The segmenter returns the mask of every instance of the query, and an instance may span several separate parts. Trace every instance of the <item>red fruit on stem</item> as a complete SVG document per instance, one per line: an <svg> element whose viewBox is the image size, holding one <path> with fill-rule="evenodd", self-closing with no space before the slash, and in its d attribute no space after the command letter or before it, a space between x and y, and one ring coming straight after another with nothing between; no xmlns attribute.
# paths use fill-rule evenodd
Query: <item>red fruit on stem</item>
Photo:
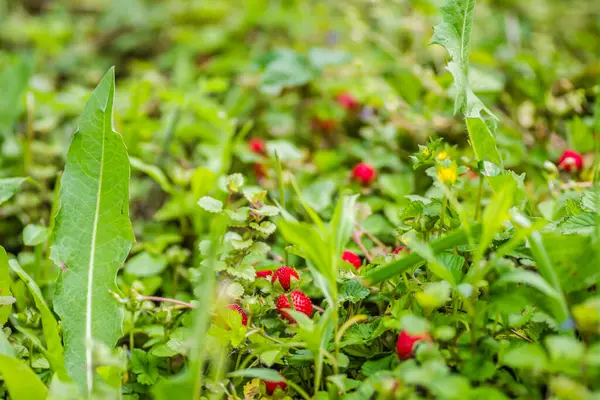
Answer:
<svg viewBox="0 0 600 400"><path fill-rule="evenodd" d="M429 340L429 335L426 333L415 335L411 335L404 330L399 333L396 345L396 351L399 358L403 360L413 357L413 349L416 343L420 341Z"/></svg>
<svg viewBox="0 0 600 400"><path fill-rule="evenodd" d="M561 156L558 161L558 167L563 170L570 172L574 172L579 171L583 168L583 158L581 154L573 150L565 150Z"/></svg>
<svg viewBox="0 0 600 400"><path fill-rule="evenodd" d="M358 108L359 104L359 103L354 96L347 92L343 92L337 97L337 101L341 106L347 110L352 111Z"/></svg>
<svg viewBox="0 0 600 400"><path fill-rule="evenodd" d="M336 121L333 119L322 119L318 117L314 117L312 120L313 129L321 130L326 132L330 132L334 129L336 125Z"/></svg>
<svg viewBox="0 0 600 400"><path fill-rule="evenodd" d="M342 256L342 260L346 261L353 265L357 270L359 269L362 263L360 257L355 253L347 250L343 252Z"/></svg>
<svg viewBox="0 0 600 400"><path fill-rule="evenodd" d="M373 166L365 162L361 162L354 167L352 174L353 179L360 181L363 184L368 184L374 180L376 176L376 172Z"/></svg>
<svg viewBox="0 0 600 400"><path fill-rule="evenodd" d="M242 319L242 324L243 326L247 326L248 321L248 317L246 313L242 308L242 307L237 304L232 304L228 305L229 310L230 309L236 311L241 315Z"/></svg>
<svg viewBox="0 0 600 400"><path fill-rule="evenodd" d="M405 246L398 246L393 252L393 254L398 254L403 251L405 250L409 253L410 253L410 249L409 249Z"/></svg>
<svg viewBox="0 0 600 400"><path fill-rule="evenodd" d="M267 392L269 395L273 394L277 387L279 387L283 390L286 390L287 386L288 385L284 382L278 382L264 381L266 388Z"/></svg>
<svg viewBox="0 0 600 400"><path fill-rule="evenodd" d="M273 275L273 271L271 270L264 270L262 271L256 271L256 277L259 278L266 278L269 276Z"/></svg>
<svg viewBox="0 0 600 400"><path fill-rule="evenodd" d="M250 146L251 151L257 154L264 154L266 151L266 147L265 143L262 139L256 138L251 138L248 142L249 148Z"/></svg>
<svg viewBox="0 0 600 400"><path fill-rule="evenodd" d="M313 308L312 302L308 296L302 292L298 290L294 290L288 295L292 298L293 307L291 306L287 295L281 293L276 302L277 311L286 319L291 323L295 322L294 318L287 312L286 313L285 309L293 309L298 312L301 312L310 317L312 316Z"/></svg>
<svg viewBox="0 0 600 400"><path fill-rule="evenodd" d="M282 288L286 291L290 289L292 277L299 280L299 276L296 270L286 266L284 266L275 271L273 275L272 282L274 284L278 281Z"/></svg>
<svg viewBox="0 0 600 400"><path fill-rule="evenodd" d="M259 163L254 163L253 166L254 172L256 176L258 179L262 179L266 176L266 172L264 167L263 164Z"/></svg>

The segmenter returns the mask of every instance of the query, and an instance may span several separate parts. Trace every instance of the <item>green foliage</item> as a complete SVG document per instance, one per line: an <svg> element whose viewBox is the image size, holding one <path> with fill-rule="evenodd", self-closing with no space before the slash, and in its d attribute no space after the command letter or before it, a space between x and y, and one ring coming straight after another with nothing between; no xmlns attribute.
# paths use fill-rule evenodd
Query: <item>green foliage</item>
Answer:
<svg viewBox="0 0 600 400"><path fill-rule="evenodd" d="M0 110L0 398L23 399L341 399L592 399L600 394L600 190L598 186L600 153L600 71L597 67L600 3L579 0L525 3L466 0L309 2L298 0L114 2L90 0L83 6L77 2L12 2L0 11L0 85L4 90Z"/></svg>
<svg viewBox="0 0 600 400"><path fill-rule="evenodd" d="M129 164L126 150L120 135L113 131L114 70L110 69L100 82L87 103L81 116L78 129L70 146L59 195L59 208L55 220L51 258L58 265L65 265L57 284L54 302L55 311L61 318L65 335L65 362L68 373L87 393L92 393L95 377L94 345L96 341L113 347L121 334L122 311L110 292L115 290L115 278L118 269L127 256L134 238L129 218Z"/></svg>

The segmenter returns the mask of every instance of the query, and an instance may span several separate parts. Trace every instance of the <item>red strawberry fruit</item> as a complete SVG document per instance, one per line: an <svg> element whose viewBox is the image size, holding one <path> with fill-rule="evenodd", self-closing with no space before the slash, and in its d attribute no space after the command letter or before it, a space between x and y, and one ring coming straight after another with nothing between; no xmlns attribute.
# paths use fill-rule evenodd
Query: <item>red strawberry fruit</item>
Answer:
<svg viewBox="0 0 600 400"><path fill-rule="evenodd" d="M351 94L347 92L343 92L337 97L337 101L341 106L347 110L352 111L359 107L359 102Z"/></svg>
<svg viewBox="0 0 600 400"><path fill-rule="evenodd" d="M362 262L361 261L360 257L355 253L347 250L343 252L342 257L343 260L348 262L354 266L357 270L360 268Z"/></svg>
<svg viewBox="0 0 600 400"><path fill-rule="evenodd" d="M410 253L410 251L407 247L403 246L400 246L396 248L393 252L393 254L398 254L403 251L405 250Z"/></svg>
<svg viewBox="0 0 600 400"><path fill-rule="evenodd" d="M321 130L327 132L332 132L336 125L336 121L333 119L324 119L317 117L313 117L312 122L313 129L317 130Z"/></svg>
<svg viewBox="0 0 600 400"><path fill-rule="evenodd" d="M254 163L253 166L254 172L256 176L258 179L262 179L266 177L266 173L264 165L260 163Z"/></svg>
<svg viewBox="0 0 600 400"><path fill-rule="evenodd" d="M294 318L287 312L286 313L285 309L293 309L298 312L301 312L310 317L312 316L313 308L312 302L308 296L302 292L298 290L294 290L288 295L292 298L293 307L291 306L287 294L280 294L276 302L277 311L286 319L291 323L295 322Z"/></svg>
<svg viewBox="0 0 600 400"><path fill-rule="evenodd" d="M558 161L558 167L563 170L570 172L575 172L581 170L583 166L583 158L581 154L573 150L565 150L561 156Z"/></svg>
<svg viewBox="0 0 600 400"><path fill-rule="evenodd" d="M286 390L287 386L288 385L284 382L278 382L264 381L267 392L270 396L275 391L277 387L279 387L283 390Z"/></svg>
<svg viewBox="0 0 600 400"><path fill-rule="evenodd" d="M430 339L429 334L425 333L416 335L411 335L404 330L399 333L396 345L396 351L398 356L401 360L410 359L413 355L413 349L416 343L420 341L425 341Z"/></svg>
<svg viewBox="0 0 600 400"><path fill-rule="evenodd" d="M275 271L273 275L272 282L274 285L277 281L285 291L289 291L291 284L291 280L294 279L299 280L299 276L296 270L286 266L284 266Z"/></svg>
<svg viewBox="0 0 600 400"><path fill-rule="evenodd" d="M376 172L373 166L365 162L361 162L354 167L352 174L353 179L357 180L366 185L370 183L374 180L376 176Z"/></svg>
<svg viewBox="0 0 600 400"><path fill-rule="evenodd" d="M259 278L266 278L269 276L273 275L273 271L271 270L264 270L262 271L256 271L256 277Z"/></svg>
<svg viewBox="0 0 600 400"><path fill-rule="evenodd" d="M262 139L256 138L251 138L248 142L251 151L257 154L264 154L266 151L266 147L265 143Z"/></svg>
<svg viewBox="0 0 600 400"><path fill-rule="evenodd" d="M237 304L232 304L228 305L229 310L230 309L236 311L241 315L242 319L242 324L243 326L247 326L248 321L248 317L246 313L242 308L242 307Z"/></svg>

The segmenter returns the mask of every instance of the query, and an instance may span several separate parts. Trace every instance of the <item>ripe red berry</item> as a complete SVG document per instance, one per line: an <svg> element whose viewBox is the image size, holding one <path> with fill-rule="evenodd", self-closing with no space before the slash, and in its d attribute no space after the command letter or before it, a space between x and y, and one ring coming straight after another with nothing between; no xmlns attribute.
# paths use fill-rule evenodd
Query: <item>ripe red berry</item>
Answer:
<svg viewBox="0 0 600 400"><path fill-rule="evenodd" d="M272 282L274 285L277 281L285 291L289 291L291 284L291 280L294 278L299 281L299 276L296 270L286 266L284 266L275 271L273 275Z"/></svg>
<svg viewBox="0 0 600 400"><path fill-rule="evenodd" d="M287 386L288 385L284 382L278 382L264 381L267 392L270 396L275 391L277 387L279 387L283 390L286 390Z"/></svg>
<svg viewBox="0 0 600 400"><path fill-rule="evenodd" d="M406 250L409 254L410 253L410 249L409 249L405 246L398 246L393 252L393 254L399 254L401 252Z"/></svg>
<svg viewBox="0 0 600 400"><path fill-rule="evenodd" d="M416 343L420 341L429 340L429 335L426 333L415 335L411 335L404 330L399 333L396 345L396 351L399 358L403 360L413 357L413 349Z"/></svg>
<svg viewBox="0 0 600 400"><path fill-rule="evenodd" d="M259 163L254 163L253 166L254 172L256 176L259 179L263 179L265 176L266 178L266 172L264 167L263 164Z"/></svg>
<svg viewBox="0 0 600 400"><path fill-rule="evenodd" d="M256 138L251 138L248 142L248 144L252 152L259 154L264 154L266 151L266 147L265 143L262 139Z"/></svg>
<svg viewBox="0 0 600 400"><path fill-rule="evenodd" d="M266 278L269 276L273 275L273 271L271 270L264 270L262 271L256 271L256 277L259 278Z"/></svg>
<svg viewBox="0 0 600 400"><path fill-rule="evenodd" d="M242 307L237 304L232 304L228 305L229 310L230 309L236 311L241 315L242 319L242 324L243 326L247 326L248 321L248 317L246 313L242 308Z"/></svg>
<svg viewBox="0 0 600 400"><path fill-rule="evenodd" d="M346 92L340 94L337 98L337 102L344 108L350 111L352 111L359 107L359 102L350 93Z"/></svg>
<svg viewBox="0 0 600 400"><path fill-rule="evenodd" d="M318 117L313 117L312 122L313 129L317 130L321 130L327 132L332 132L336 125L336 121L333 119L322 119Z"/></svg>
<svg viewBox="0 0 600 400"><path fill-rule="evenodd" d="M561 156L558 161L558 167L563 170L570 172L574 172L579 171L583 168L583 158L581 154L573 150L565 150Z"/></svg>
<svg viewBox="0 0 600 400"><path fill-rule="evenodd" d="M360 181L363 184L368 184L374 180L376 176L376 172L373 166L365 162L361 162L354 167L352 174L353 179Z"/></svg>
<svg viewBox="0 0 600 400"><path fill-rule="evenodd" d="M342 257L343 260L348 262L354 266L357 270L360 268L362 262L361 261L360 257L355 253L347 250L343 252Z"/></svg>
<svg viewBox="0 0 600 400"><path fill-rule="evenodd" d="M294 290L288 295L292 298L293 307L291 306L287 294L281 294L277 299L276 303L277 311L286 319L291 323L295 322L294 318L290 314L283 310L288 309L293 309L298 312L301 312L310 317L312 316L313 308L312 302L309 297L302 292L298 290Z"/></svg>

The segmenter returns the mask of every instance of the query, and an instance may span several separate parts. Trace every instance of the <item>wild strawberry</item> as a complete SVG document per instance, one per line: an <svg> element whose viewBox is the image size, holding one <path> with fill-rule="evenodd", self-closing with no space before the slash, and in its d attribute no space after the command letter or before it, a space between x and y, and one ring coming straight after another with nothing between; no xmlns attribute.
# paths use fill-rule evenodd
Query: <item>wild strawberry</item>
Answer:
<svg viewBox="0 0 600 400"><path fill-rule="evenodd" d="M262 179L266 177L266 173L264 165L260 163L254 163L253 166L254 172L256 176L258 179Z"/></svg>
<svg viewBox="0 0 600 400"><path fill-rule="evenodd" d="M243 326L247 326L248 321L248 317L246 313L242 308L242 307L237 304L231 304L227 306L230 309L236 311L241 315L242 319L242 324Z"/></svg>
<svg viewBox="0 0 600 400"><path fill-rule="evenodd" d="M396 351L399 358L403 360L413 357L413 350L416 343L420 341L429 340L429 334L425 333L416 335L411 335L404 330L399 333L396 345Z"/></svg>
<svg viewBox="0 0 600 400"><path fill-rule="evenodd" d="M273 271L271 270L265 270L261 271L256 271L256 277L259 278L266 278L273 275Z"/></svg>
<svg viewBox="0 0 600 400"><path fill-rule="evenodd" d="M358 108L359 104L359 102L351 94L347 92L342 92L337 98L337 102L344 108L349 111L352 111Z"/></svg>
<svg viewBox="0 0 600 400"><path fill-rule="evenodd" d="M278 382L264 381L267 392L270 396L275 391L277 387L279 387L283 390L286 390L287 386L288 385L284 382Z"/></svg>
<svg viewBox="0 0 600 400"><path fill-rule="evenodd" d="M360 181L363 184L368 184L374 180L376 176L376 172L373 166L365 162L361 162L354 167L352 174L353 179Z"/></svg>
<svg viewBox="0 0 600 400"><path fill-rule="evenodd" d="M565 170L569 172L573 172L580 171L583 166L583 158L581 154L573 150L565 150L561 156L558 161L558 165L559 169Z"/></svg>
<svg viewBox="0 0 600 400"><path fill-rule="evenodd" d="M299 276L296 270L286 266L284 266L275 271L273 275L272 282L274 285L277 281L285 291L289 290L293 279L299 280Z"/></svg>
<svg viewBox="0 0 600 400"><path fill-rule="evenodd" d="M257 154L265 154L266 151L266 147L265 143L262 139L256 138L251 138L248 142L251 151Z"/></svg>
<svg viewBox="0 0 600 400"><path fill-rule="evenodd" d="M353 265L357 270L360 268L362 262L361 261L360 257L355 253L351 251L345 250L342 255L342 259Z"/></svg>
<svg viewBox="0 0 600 400"><path fill-rule="evenodd" d="M393 254L399 254L401 252L406 250L406 252L410 253L410 249L409 249L405 246L398 246L393 252Z"/></svg>
<svg viewBox="0 0 600 400"><path fill-rule="evenodd" d="M321 130L327 132L332 132L336 125L336 121L333 119L324 119L317 117L313 117L312 122L313 129L317 130Z"/></svg>
<svg viewBox="0 0 600 400"><path fill-rule="evenodd" d="M291 323L295 322L294 318L290 314L283 310L288 309L292 309L298 312L301 312L310 317L312 316L313 308L312 302L309 297L302 292L298 290L294 290L288 295L292 298L293 307L291 306L287 294L281 294L277 299L276 303L277 311L286 319Z"/></svg>

